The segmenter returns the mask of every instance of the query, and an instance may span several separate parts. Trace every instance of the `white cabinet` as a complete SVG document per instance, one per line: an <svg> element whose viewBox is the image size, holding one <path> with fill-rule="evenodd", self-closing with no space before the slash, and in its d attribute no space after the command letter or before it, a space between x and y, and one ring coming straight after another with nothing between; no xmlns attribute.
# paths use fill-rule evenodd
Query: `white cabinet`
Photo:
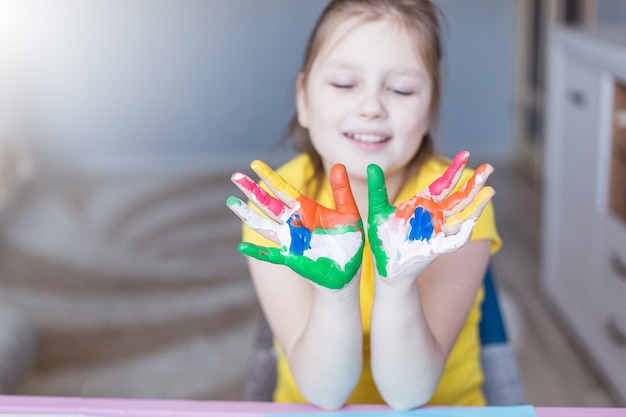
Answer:
<svg viewBox="0 0 626 417"><path fill-rule="evenodd" d="M594 31L560 28L554 32L550 42L547 127L546 136L544 206L543 214L542 283L543 291L568 325L568 329L618 396L626 403L626 29L598 29Z"/></svg>

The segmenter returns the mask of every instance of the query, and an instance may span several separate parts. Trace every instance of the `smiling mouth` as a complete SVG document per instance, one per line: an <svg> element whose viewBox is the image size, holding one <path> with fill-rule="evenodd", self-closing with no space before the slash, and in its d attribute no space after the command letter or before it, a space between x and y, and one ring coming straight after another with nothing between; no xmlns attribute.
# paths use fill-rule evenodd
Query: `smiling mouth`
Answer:
<svg viewBox="0 0 626 417"><path fill-rule="evenodd" d="M384 143L390 141L392 136L388 136L373 134L348 133L345 133L345 136L352 140L359 142L375 144L376 143Z"/></svg>

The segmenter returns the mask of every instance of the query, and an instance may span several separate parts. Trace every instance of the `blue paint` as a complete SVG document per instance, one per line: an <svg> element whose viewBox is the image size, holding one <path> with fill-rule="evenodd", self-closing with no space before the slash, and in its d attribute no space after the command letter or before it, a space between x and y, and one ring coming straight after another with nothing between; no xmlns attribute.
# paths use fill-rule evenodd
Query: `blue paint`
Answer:
<svg viewBox="0 0 626 417"><path fill-rule="evenodd" d="M301 223L300 216L296 214L286 222L289 225L291 238L291 243L289 251L297 255L303 255L304 251L311 248L311 231L305 227Z"/></svg>
<svg viewBox="0 0 626 417"><path fill-rule="evenodd" d="M412 241L419 240L426 240L431 238L434 230L431 217L429 212L421 207L417 207L413 216L409 220L409 224L410 226L408 235L408 239Z"/></svg>

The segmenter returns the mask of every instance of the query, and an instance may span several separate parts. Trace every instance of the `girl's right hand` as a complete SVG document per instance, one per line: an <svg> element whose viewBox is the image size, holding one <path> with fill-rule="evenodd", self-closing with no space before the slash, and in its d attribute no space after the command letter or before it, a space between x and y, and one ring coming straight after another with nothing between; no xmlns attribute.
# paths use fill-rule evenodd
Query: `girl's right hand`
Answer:
<svg viewBox="0 0 626 417"><path fill-rule="evenodd" d="M458 183L469 156L469 152L463 151L456 156L444 174L427 189L408 200L395 206L389 204L383 172L377 165L368 166L369 222L368 236L379 276L395 281L403 277L411 282L439 255L457 250L469 241L475 222L495 192L491 187L485 186L488 177L494 169L488 164L481 165L458 192L452 192Z"/></svg>
<svg viewBox="0 0 626 417"><path fill-rule="evenodd" d="M278 264L284 264L302 276L319 285L331 289L340 289L352 281L361 266L364 241L363 225L350 186L344 165L333 165L330 174L330 183L335 201L336 209L331 209L323 206L303 195L281 177L266 164L261 161L255 161L250 165L276 197L272 196L246 175L240 172L234 173L231 179L242 191L267 217L262 216L248 205L233 195L227 199L227 206L250 227L265 237L277 243L279 247L263 247L244 242L239 244L238 249L241 253L263 261Z"/></svg>

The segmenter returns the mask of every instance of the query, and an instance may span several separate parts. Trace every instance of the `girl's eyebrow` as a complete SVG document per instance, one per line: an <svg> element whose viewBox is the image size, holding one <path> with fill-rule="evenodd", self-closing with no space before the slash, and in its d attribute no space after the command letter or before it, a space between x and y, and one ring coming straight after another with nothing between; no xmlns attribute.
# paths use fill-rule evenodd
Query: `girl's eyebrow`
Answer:
<svg viewBox="0 0 626 417"><path fill-rule="evenodd" d="M356 69L360 68L360 67L354 64L348 62L342 61L327 61L325 64L326 66L338 68L343 69Z"/></svg>
<svg viewBox="0 0 626 417"><path fill-rule="evenodd" d="M411 76L421 78L428 78L428 74L423 70L418 68L406 67L399 67L397 68L392 68L386 72L390 75ZM359 70L363 67L349 62L343 61L326 61L325 66L332 68L351 70Z"/></svg>
<svg viewBox="0 0 626 417"><path fill-rule="evenodd" d="M389 73L393 75L408 76L414 76L420 78L428 78L428 74L424 71L425 70L413 68L407 67L398 67L400 68L395 68L390 70Z"/></svg>

